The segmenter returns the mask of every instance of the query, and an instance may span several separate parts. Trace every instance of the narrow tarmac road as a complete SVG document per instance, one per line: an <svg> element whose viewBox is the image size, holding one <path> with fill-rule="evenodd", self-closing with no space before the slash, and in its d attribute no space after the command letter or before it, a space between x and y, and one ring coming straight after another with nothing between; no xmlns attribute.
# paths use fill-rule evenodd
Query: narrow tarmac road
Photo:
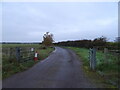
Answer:
<svg viewBox="0 0 120 90"><path fill-rule="evenodd" d="M61 47L56 47L56 50L53 52L51 54L48 58L38 63L28 70L24 71L25 72L18 73L4 80L3 81L3 88L95 88L96 86L87 78L83 72L82 67L81 69L82 64L80 60L79 60L77 56L72 50L60 48Z"/></svg>

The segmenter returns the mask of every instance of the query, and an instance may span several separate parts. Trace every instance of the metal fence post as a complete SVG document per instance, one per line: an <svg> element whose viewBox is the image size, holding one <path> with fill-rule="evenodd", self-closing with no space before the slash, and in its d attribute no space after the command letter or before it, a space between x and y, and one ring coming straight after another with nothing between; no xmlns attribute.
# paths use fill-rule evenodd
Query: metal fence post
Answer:
<svg viewBox="0 0 120 90"><path fill-rule="evenodd" d="M95 48L91 49L90 47L89 54L89 58L90 68L93 70L95 70L96 64L96 49Z"/></svg>
<svg viewBox="0 0 120 90"><path fill-rule="evenodd" d="M97 49L93 48L92 59L92 69L95 70L96 66L96 50Z"/></svg>
<svg viewBox="0 0 120 90"><path fill-rule="evenodd" d="M92 66L92 61L91 63L92 59L92 55L91 57L92 53L91 55L92 49L90 47L89 53L89 57L90 69Z"/></svg>

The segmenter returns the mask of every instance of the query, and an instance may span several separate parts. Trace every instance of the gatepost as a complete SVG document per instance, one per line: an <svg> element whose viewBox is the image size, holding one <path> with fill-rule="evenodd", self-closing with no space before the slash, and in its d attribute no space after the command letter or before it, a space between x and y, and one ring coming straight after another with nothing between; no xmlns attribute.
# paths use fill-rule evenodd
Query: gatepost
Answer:
<svg viewBox="0 0 120 90"><path fill-rule="evenodd" d="M16 47L16 58L19 63L20 61L20 48L18 47Z"/></svg>
<svg viewBox="0 0 120 90"><path fill-rule="evenodd" d="M90 64L90 68L93 70L95 70L96 66L96 49L94 48L92 49L90 49L89 52L89 56Z"/></svg>

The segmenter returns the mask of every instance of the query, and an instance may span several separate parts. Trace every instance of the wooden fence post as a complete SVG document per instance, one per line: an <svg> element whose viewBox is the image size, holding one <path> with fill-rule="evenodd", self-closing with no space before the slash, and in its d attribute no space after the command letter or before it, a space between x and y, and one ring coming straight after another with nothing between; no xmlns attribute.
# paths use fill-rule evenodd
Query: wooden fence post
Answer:
<svg viewBox="0 0 120 90"><path fill-rule="evenodd" d="M12 48L10 48L9 51L9 59L11 62L12 56Z"/></svg>
<svg viewBox="0 0 120 90"><path fill-rule="evenodd" d="M16 47L16 58L19 63L20 61L20 48L18 47Z"/></svg>

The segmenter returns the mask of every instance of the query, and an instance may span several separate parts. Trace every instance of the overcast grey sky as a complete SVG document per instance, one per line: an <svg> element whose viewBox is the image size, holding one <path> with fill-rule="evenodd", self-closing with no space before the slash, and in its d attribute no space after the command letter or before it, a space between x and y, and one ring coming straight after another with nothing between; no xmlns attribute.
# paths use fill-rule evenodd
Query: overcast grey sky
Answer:
<svg viewBox="0 0 120 90"><path fill-rule="evenodd" d="M101 36L105 36L111 41L115 40L115 37L119 36L118 35L118 3L116 2L70 2L72 3L66 2L39 2L34 2L36 3L30 2L26 2L22 3L18 2L11 2L7 3L3 3L2 6L2 28L3 26L2 33L2 40L5 41L27 42L32 42L36 41L41 42L42 40L43 34L48 31L52 33L56 42L61 41L73 40L88 39L93 39Z"/></svg>

